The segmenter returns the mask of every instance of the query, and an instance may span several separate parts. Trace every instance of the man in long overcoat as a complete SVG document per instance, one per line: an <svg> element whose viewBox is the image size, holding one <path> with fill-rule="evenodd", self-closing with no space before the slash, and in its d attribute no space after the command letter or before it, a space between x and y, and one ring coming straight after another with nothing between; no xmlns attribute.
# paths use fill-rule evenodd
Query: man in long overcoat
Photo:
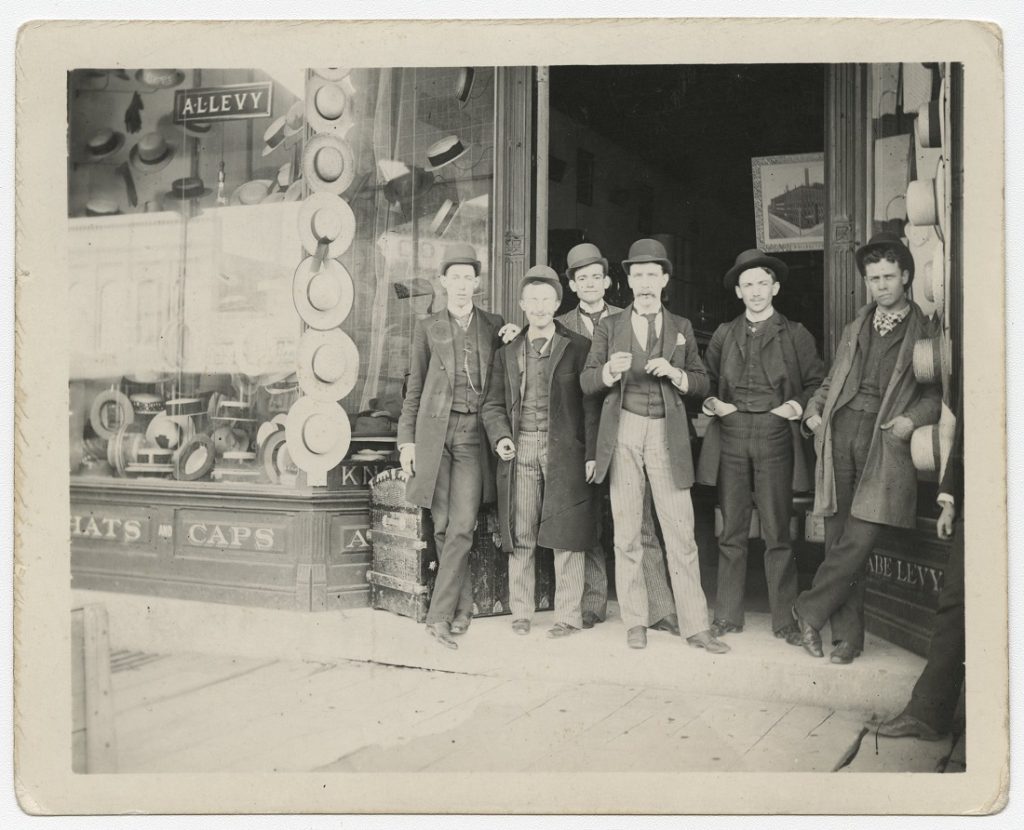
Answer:
<svg viewBox="0 0 1024 830"><path fill-rule="evenodd" d="M592 478L597 434L597 401L585 398L578 382L589 350L589 342L553 321L562 293L557 274L548 266L535 266L526 273L520 289L520 304L530 324L512 341L496 351L489 384L481 415L491 445L500 458L497 480L498 501L503 547L509 554L510 605L514 632L527 635L534 607L535 550L538 545L553 549L555 566L554 626L547 634L554 639L574 633L582 627L581 601L583 590L584 551L596 542L595 494L587 479Z"/></svg>
<svg viewBox="0 0 1024 830"><path fill-rule="evenodd" d="M717 486L722 525L719 541L717 597L712 631L718 636L743 629L749 531L753 501L757 506L761 536L765 543L764 562L773 633L794 645L800 645L800 635L790 613L798 592L797 573L789 532L793 490L810 490L809 449L805 450L798 425L805 406L824 378L824 368L811 335L801 324L789 321L772 304L789 272L785 263L755 248L740 253L724 278L724 288L744 301L744 313L716 329L704 354L712 393L704 403L704 413L714 416L705 434L697 471L698 482Z"/></svg>
<svg viewBox="0 0 1024 830"><path fill-rule="evenodd" d="M472 300L480 285L480 263L471 245L460 243L445 247L439 280L447 293L447 308L416 322L411 350L407 390L399 423L397 439L403 469L409 476L405 495L412 504L431 509L439 566L426 621L428 633L448 648L458 648L451 634L461 634L468 628L472 612L472 585L469 569L469 557L480 504L495 499L493 460L483 435L479 413L502 318L477 307Z"/></svg>
<svg viewBox="0 0 1024 830"><path fill-rule="evenodd" d="M803 419L804 427L816 435L815 512L825 516L825 558L815 575L811 588L799 595L792 611L800 629L803 648L813 656L823 657L820 629L830 620L833 648L831 662L846 665L862 653L864 638L863 600L866 562L884 525L911 528L916 525L917 475L911 459L910 438L915 428L938 421L941 399L939 387L917 383L913 370L913 351L916 340L934 335L934 326L906 293L915 275L912 255L896 234L878 233L854 254L871 300L844 329L831 371L807 405Z"/></svg>

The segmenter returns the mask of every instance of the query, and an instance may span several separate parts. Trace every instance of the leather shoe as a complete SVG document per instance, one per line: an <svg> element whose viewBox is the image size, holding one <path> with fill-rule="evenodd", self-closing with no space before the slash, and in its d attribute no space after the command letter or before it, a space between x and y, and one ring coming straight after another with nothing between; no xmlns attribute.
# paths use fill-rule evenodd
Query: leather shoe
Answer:
<svg viewBox="0 0 1024 830"><path fill-rule="evenodd" d="M645 648L647 644L646 628L643 626L634 626L627 631L627 644L630 648L639 649Z"/></svg>
<svg viewBox="0 0 1024 830"><path fill-rule="evenodd" d="M585 611L582 616L582 625L583 629L591 629L597 624L603 622L603 619L594 612L590 611Z"/></svg>
<svg viewBox="0 0 1024 830"><path fill-rule="evenodd" d="M841 640L830 654L830 661L835 664L848 664L852 663L854 659L862 654L862 650L853 646L849 641Z"/></svg>
<svg viewBox="0 0 1024 830"><path fill-rule="evenodd" d="M704 631L687 638L687 642L691 647L702 648L713 654L723 654L730 651L730 647L716 638L710 631Z"/></svg>
<svg viewBox="0 0 1024 830"><path fill-rule="evenodd" d="M797 611L795 606L792 606L791 612L799 631L800 637L800 644L809 655L820 658L824 656L819 632L802 618Z"/></svg>
<svg viewBox="0 0 1024 830"><path fill-rule="evenodd" d="M458 612L451 624L451 634L456 635L464 634L469 628L471 620L471 616L464 612Z"/></svg>
<svg viewBox="0 0 1024 830"><path fill-rule="evenodd" d="M525 619L517 619L512 622L512 631L518 635L528 635L530 631L531 625L530 621Z"/></svg>
<svg viewBox="0 0 1024 830"><path fill-rule="evenodd" d="M680 631L677 614L670 613L650 627L652 630L664 631L676 636L680 636Z"/></svg>
<svg viewBox="0 0 1024 830"><path fill-rule="evenodd" d="M737 625L725 619L714 619L710 628L710 632L713 637L720 637L728 633L740 633L744 630L742 625Z"/></svg>
<svg viewBox="0 0 1024 830"><path fill-rule="evenodd" d="M547 638L561 638L569 636L581 630L564 623L556 623L547 633Z"/></svg>
<svg viewBox="0 0 1024 830"><path fill-rule="evenodd" d="M447 622L432 623L427 625L427 631L429 635L442 645L450 649L457 649L459 644L451 637L450 630L450 624Z"/></svg>
<svg viewBox="0 0 1024 830"><path fill-rule="evenodd" d="M778 630L774 631L774 637L785 640L787 644L800 647L802 643L801 633L799 627L794 623L790 623Z"/></svg>
<svg viewBox="0 0 1024 830"><path fill-rule="evenodd" d="M901 714L880 724L870 724L880 736L894 738L911 737L929 741L937 741L943 739L943 735L924 722L913 716L906 713Z"/></svg>

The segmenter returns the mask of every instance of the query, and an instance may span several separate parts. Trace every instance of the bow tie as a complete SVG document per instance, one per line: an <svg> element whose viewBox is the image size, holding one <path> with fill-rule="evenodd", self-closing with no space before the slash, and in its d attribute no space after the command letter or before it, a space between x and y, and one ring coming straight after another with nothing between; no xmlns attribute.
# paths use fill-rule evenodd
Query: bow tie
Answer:
<svg viewBox="0 0 1024 830"><path fill-rule="evenodd" d="M873 323L875 329L878 334L883 337L892 332L903 320L909 313L910 307L908 306L900 311L894 312L887 312L877 309L874 314Z"/></svg>

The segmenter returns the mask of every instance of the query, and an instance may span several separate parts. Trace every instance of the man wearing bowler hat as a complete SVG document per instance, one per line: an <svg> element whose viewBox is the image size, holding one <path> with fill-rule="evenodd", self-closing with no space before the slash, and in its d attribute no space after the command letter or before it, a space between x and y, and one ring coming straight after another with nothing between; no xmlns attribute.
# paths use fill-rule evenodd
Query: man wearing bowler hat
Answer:
<svg viewBox="0 0 1024 830"><path fill-rule="evenodd" d="M451 635L465 633L472 615L472 586L469 570L469 555L480 504L495 499L493 459L485 441L479 415L498 331L504 323L501 317L478 308L472 301L480 283L480 263L471 244L457 243L445 247L440 270L440 281L447 293L447 308L415 323L406 393L396 435L402 468L409 477L405 495L412 504L431 509L439 565L426 622L428 633L445 647L458 648Z"/></svg>
<svg viewBox="0 0 1024 830"><path fill-rule="evenodd" d="M702 401L710 388L690 322L665 310L660 299L672 272L664 248L657 240L643 239L633 243L623 264L635 301L621 313L599 322L581 381L584 392L602 400L595 477L599 483L609 476L614 525L617 594L630 648L645 648L648 600L642 565L641 521L644 492L648 482L664 535L681 636L692 646L723 654L730 649L709 632L706 599L701 585L690 488L694 480L688 418L682 397L689 394Z"/></svg>
<svg viewBox="0 0 1024 830"><path fill-rule="evenodd" d="M871 300L844 329L830 373L808 403L803 416L804 429L814 433L817 458L815 473L815 512L825 516L825 558L815 575L811 589L799 594L793 609L804 649L813 656L823 657L820 630L830 620L833 649L829 658L836 664L849 664L862 652L864 639L863 611L865 564L884 525L912 528L916 523L917 477L911 458L910 439L915 428L938 421L941 394L938 386L918 384L911 367L915 341L934 335L934 327L907 294L915 273L911 253L895 233L878 233L854 254Z"/></svg>
<svg viewBox="0 0 1024 830"><path fill-rule="evenodd" d="M582 242L568 251L566 275L569 287L579 298L578 306L556 319L571 331L593 340L597 325L605 317L619 313L622 309L605 302L605 294L611 285L607 260L596 245ZM652 623L651 627L678 635L679 629L674 600L668 582L661 545L655 531L649 486L645 491L641 527L641 539L644 551L643 568L648 598L648 618ZM600 542L586 550L582 607L583 628L591 628L606 618L608 593L605 546ZM599 518L604 512L605 497L601 495Z"/></svg>
<svg viewBox="0 0 1024 830"><path fill-rule="evenodd" d="M598 414L596 399L584 396L578 381L589 351L589 341L555 322L554 317L562 297L562 287L554 270L542 264L529 269L521 282L519 303L529 324L514 340L496 351L481 416L491 444L500 460L497 484L503 548L509 553L509 599L514 633L528 635L535 606L535 550L538 544L553 549L555 570L554 624L547 637L563 638L582 629L581 601L583 593L584 551L596 543L595 494L588 482L593 476Z"/></svg>
<svg viewBox="0 0 1024 830"><path fill-rule="evenodd" d="M714 417L705 434L697 472L698 482L716 486L723 524L719 539L717 594L712 632L717 636L743 631L748 539L752 511L751 484L765 546L764 562L774 635L799 646L800 634L790 612L798 591L796 569L789 532L793 490L809 491L811 478L798 423L808 400L821 383L825 372L810 333L775 310L772 303L789 271L785 263L754 248L740 253L724 278L724 287L744 302L744 313L717 328L704 355L712 393L704 402L704 413Z"/></svg>

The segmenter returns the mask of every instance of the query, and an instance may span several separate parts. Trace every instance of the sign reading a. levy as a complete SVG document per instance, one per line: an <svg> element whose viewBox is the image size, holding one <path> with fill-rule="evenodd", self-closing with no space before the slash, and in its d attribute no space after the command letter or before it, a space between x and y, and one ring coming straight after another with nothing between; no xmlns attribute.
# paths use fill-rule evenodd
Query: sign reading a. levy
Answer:
<svg viewBox="0 0 1024 830"><path fill-rule="evenodd" d="M175 90L173 121L179 124L189 121L200 121L204 122L269 117L272 111L272 94L273 82L265 82L195 89Z"/></svg>

